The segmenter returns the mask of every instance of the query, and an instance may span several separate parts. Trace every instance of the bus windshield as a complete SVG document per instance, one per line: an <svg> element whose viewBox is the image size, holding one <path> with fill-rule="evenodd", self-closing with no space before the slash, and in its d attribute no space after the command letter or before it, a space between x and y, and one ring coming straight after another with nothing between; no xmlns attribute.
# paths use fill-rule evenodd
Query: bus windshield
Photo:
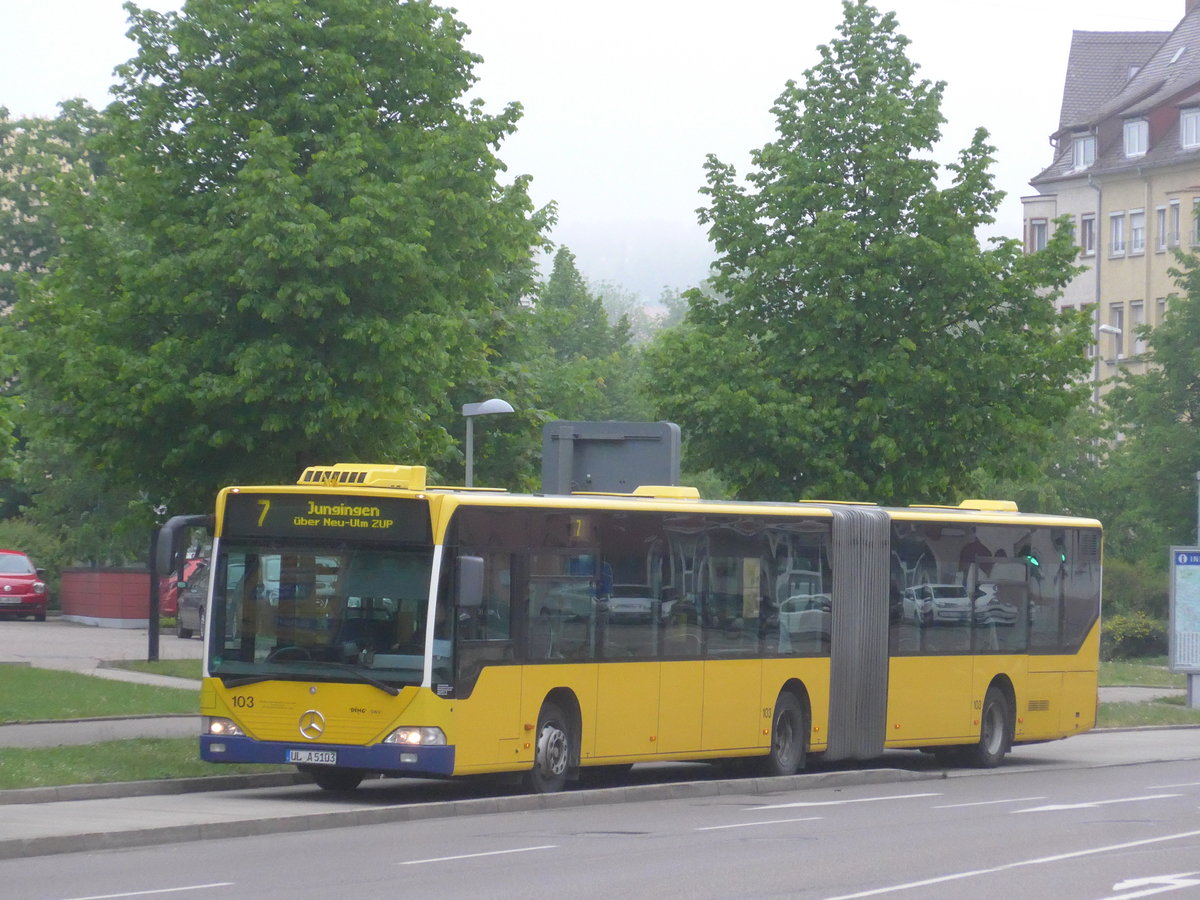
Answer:
<svg viewBox="0 0 1200 900"><path fill-rule="evenodd" d="M386 689L423 682L427 615L432 569L432 548L407 549L303 544L266 546L230 543L221 546L215 575L210 636L210 674L240 683L269 679L363 681ZM434 680L450 681L450 636L434 632Z"/></svg>

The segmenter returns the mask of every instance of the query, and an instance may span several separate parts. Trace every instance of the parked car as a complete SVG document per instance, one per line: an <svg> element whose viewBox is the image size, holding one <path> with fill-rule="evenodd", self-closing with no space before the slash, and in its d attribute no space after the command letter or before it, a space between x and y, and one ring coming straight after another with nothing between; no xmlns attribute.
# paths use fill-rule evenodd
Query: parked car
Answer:
<svg viewBox="0 0 1200 900"><path fill-rule="evenodd" d="M201 558L192 558L185 561L181 580L176 573L163 579L160 594L160 615L171 616L177 614L179 596L181 589L180 585L188 581L199 566L206 561Z"/></svg>
<svg viewBox="0 0 1200 900"><path fill-rule="evenodd" d="M176 633L179 638L188 639L196 633L203 635L205 609L207 598L209 563L207 559L199 559L188 562L196 562L189 577L176 585L178 592L178 605L176 613Z"/></svg>
<svg viewBox="0 0 1200 900"><path fill-rule="evenodd" d="M45 621L48 599L43 570L36 567L25 553L16 550L0 549L0 616L31 616L38 621Z"/></svg>

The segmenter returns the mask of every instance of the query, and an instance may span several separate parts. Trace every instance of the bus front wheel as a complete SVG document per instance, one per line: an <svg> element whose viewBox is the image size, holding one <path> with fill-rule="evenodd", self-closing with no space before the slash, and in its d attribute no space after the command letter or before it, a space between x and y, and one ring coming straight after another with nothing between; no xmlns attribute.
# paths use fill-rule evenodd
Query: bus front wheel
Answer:
<svg viewBox="0 0 1200 900"><path fill-rule="evenodd" d="M792 775L805 768L809 727L807 709L793 693L785 692L780 694L775 707L772 725L770 750L762 765L763 773L768 776Z"/></svg>
<svg viewBox="0 0 1200 900"><path fill-rule="evenodd" d="M364 772L355 769L331 768L319 766L300 766L300 770L309 775L321 790L335 792L347 792L354 791L363 780Z"/></svg>
<svg viewBox="0 0 1200 900"><path fill-rule="evenodd" d="M978 743L968 748L966 757L969 764L982 768L993 768L1000 764L1011 745L1012 735L1012 718L1008 701L1003 691L993 686L987 690L983 703L980 724L981 731Z"/></svg>
<svg viewBox="0 0 1200 900"><path fill-rule="evenodd" d="M539 715L536 733L537 739L533 766L528 775L529 786L535 793L551 793L561 791L565 785L572 758L571 731L569 721L561 709L555 703L547 702L543 706Z"/></svg>

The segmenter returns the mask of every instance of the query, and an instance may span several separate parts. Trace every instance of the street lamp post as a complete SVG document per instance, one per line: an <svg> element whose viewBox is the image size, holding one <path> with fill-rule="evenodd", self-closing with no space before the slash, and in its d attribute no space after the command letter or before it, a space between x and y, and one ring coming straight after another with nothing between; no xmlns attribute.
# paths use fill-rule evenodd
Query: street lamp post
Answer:
<svg viewBox="0 0 1200 900"><path fill-rule="evenodd" d="M497 398L493 398L482 402L463 404L462 409L462 414L466 419L466 487L472 487L474 478L474 466L473 462L474 448L474 435L473 422L475 417L481 415L514 413L514 408L507 401Z"/></svg>
<svg viewBox="0 0 1200 900"><path fill-rule="evenodd" d="M1105 323L1096 326L1096 341L1093 383L1093 403L1098 403L1100 394L1100 363L1102 354L1099 345L1099 334L1110 334L1119 339L1123 332L1123 328ZM1119 354L1114 351L1114 360L1119 359Z"/></svg>

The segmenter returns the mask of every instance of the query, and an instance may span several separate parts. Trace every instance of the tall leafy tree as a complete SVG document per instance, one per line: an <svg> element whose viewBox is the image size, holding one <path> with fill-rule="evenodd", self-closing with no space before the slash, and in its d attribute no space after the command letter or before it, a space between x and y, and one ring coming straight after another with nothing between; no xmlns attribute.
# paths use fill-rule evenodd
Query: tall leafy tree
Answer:
<svg viewBox="0 0 1200 900"><path fill-rule="evenodd" d="M1146 333L1148 369L1142 374L1125 374L1105 397L1120 439L1111 446L1107 460L1110 495L1117 500L1110 512L1109 541L1126 557L1148 557L1161 562L1163 549L1171 544L1191 544L1197 537L1196 473L1200 471L1200 256L1189 254L1176 274L1183 294L1172 296L1163 323Z"/></svg>
<svg viewBox="0 0 1200 900"><path fill-rule="evenodd" d="M525 176L505 180L496 151L520 118L516 104L490 115L472 92L478 58L463 48L464 24L426 0L188 0L179 14L128 7L138 54L120 70L103 143L112 171L57 211L63 247L32 297L17 306L19 361L39 437L74 452L97 479L139 489L149 502L202 509L220 483L291 480L305 464L333 459L434 459L452 444L444 423L458 420L447 399L454 386L482 377L498 306L513 306L528 288L531 248L540 243L541 216L531 208Z"/></svg>
<svg viewBox="0 0 1200 900"><path fill-rule="evenodd" d="M56 184L71 178L85 190L95 174L103 170L99 156L88 148L100 124L100 115L81 99L60 103L60 113L56 118L12 117L7 109L0 106L0 311L8 312L15 303L20 282L36 280L45 272L60 243L49 200ZM18 472L14 450L17 444L14 419L19 413L21 387L14 362L6 351L0 348L0 477L6 481ZM6 483L0 489L0 508L8 515L26 498ZM13 324L6 314L0 318L0 336Z"/></svg>
<svg viewBox="0 0 1200 900"><path fill-rule="evenodd" d="M60 105L60 114L52 119L32 117L12 118L6 108L0 106L0 309L10 308L17 298L17 281L22 276L36 277L45 271L59 241L49 206L48 191L70 170L81 165L84 183L103 169L101 159L90 147L90 140L100 126L100 115L83 100L71 100Z"/></svg>
<svg viewBox="0 0 1200 900"><path fill-rule="evenodd" d="M1013 446L1037 441L1083 399L1087 327L1080 315L1056 315L1048 296L1072 277L1074 249L1064 227L1041 253L1026 256L1014 240L981 247L975 229L991 221L1000 197L989 172L992 152L981 129L941 180L931 153L940 136L943 85L918 78L892 14L882 15L864 0L847 0L837 38L820 48L820 61L800 83L789 82L773 107L778 137L751 155L754 168L743 185L733 167L710 155L706 165L708 205L699 211L719 255L710 295L692 291L687 322L658 341L651 353L652 385L661 414L681 424L688 438L692 466L716 468L741 495L778 498L819 495L897 502L952 500L980 468L1003 474L1023 465Z"/></svg>
<svg viewBox="0 0 1200 900"><path fill-rule="evenodd" d="M560 247L556 252L550 276L543 286L528 318L528 330L533 358L530 362L538 401L548 418L591 420L642 418L642 409L636 396L637 353L632 346L629 321L624 315L611 325L602 300L591 291L577 266L574 254L566 247Z"/></svg>

